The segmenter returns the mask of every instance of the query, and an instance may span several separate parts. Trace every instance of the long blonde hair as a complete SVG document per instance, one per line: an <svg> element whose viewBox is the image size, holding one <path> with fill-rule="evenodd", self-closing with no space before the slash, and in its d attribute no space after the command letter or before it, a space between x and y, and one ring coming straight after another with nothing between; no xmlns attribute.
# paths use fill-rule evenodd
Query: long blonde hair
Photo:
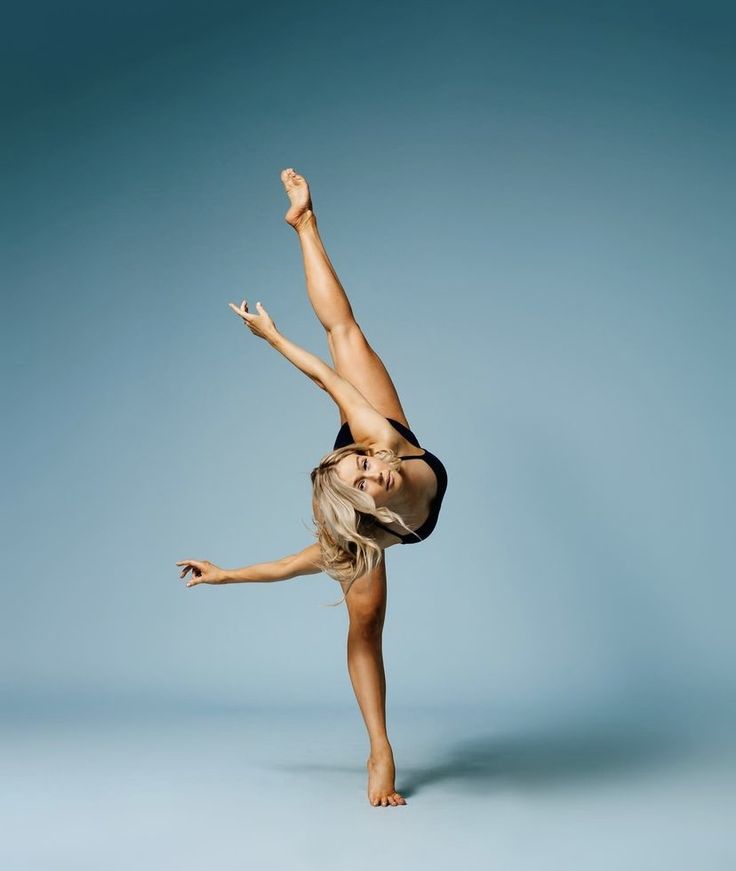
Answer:
<svg viewBox="0 0 736 871"><path fill-rule="evenodd" d="M384 524L397 523L412 533L401 516L384 506L378 508L372 496L345 483L338 475L336 466L345 457L355 453L368 456L375 456L385 461L392 471L397 471L403 461L390 449L376 450L362 443L353 443L326 454L310 474L313 487L313 519L320 548L324 571L337 581L349 583L342 600L330 606L342 604L355 580L375 568L381 561L383 550L375 540L378 521Z"/></svg>

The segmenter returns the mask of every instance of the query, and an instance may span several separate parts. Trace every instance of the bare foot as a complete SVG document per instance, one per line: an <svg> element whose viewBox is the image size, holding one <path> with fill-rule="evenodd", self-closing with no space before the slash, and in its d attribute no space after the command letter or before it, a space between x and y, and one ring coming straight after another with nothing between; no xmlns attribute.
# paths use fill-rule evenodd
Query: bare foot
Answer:
<svg viewBox="0 0 736 871"><path fill-rule="evenodd" d="M308 184L305 178L297 174L293 168L287 168L281 172L281 179L290 201L291 205L285 216L285 221L297 230L312 217L312 206Z"/></svg>
<svg viewBox="0 0 736 871"><path fill-rule="evenodd" d="M369 802L374 806L393 806L406 805L406 800L394 789L395 768L392 753L390 749L384 752L372 753L367 762L368 774L368 794Z"/></svg>

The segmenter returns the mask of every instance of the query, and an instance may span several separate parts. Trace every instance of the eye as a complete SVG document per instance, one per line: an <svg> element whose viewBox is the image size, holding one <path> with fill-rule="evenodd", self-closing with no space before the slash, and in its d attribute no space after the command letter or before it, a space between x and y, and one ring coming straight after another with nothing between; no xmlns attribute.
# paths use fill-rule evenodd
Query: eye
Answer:
<svg viewBox="0 0 736 871"><path fill-rule="evenodd" d="M362 466L363 470L367 470L368 466L368 460L369 459L365 458L362 463ZM365 481L361 481L358 485L358 489L362 491L365 491Z"/></svg>

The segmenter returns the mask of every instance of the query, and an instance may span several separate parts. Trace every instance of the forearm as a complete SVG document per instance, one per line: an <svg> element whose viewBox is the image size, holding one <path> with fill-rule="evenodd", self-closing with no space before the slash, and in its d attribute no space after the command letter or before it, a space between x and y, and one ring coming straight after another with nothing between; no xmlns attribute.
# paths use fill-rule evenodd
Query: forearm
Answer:
<svg viewBox="0 0 736 871"><path fill-rule="evenodd" d="M319 387L326 390L325 381L333 371L322 359L296 344L280 333L276 333L273 337L269 339L269 343L273 347L302 372L317 383Z"/></svg>
<svg viewBox="0 0 736 871"><path fill-rule="evenodd" d="M236 569L223 569L224 578L220 583L243 583L252 582L261 583L288 580L302 575L319 573L322 569L319 561L320 555L320 546L316 543L295 554L289 555L274 561L256 564Z"/></svg>
<svg viewBox="0 0 736 871"><path fill-rule="evenodd" d="M285 580L293 576L288 573L287 558L279 560L251 565L241 568L223 569L224 577L221 583L225 584L236 583L264 583Z"/></svg>

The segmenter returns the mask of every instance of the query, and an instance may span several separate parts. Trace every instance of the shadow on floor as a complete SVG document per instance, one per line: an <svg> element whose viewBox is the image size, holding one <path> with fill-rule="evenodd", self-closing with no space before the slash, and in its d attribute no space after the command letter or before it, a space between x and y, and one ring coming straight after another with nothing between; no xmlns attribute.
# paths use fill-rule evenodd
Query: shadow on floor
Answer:
<svg viewBox="0 0 736 871"><path fill-rule="evenodd" d="M686 742L672 734L625 730L607 731L570 728L553 732L481 736L456 743L438 763L424 768L404 769L402 776L398 778L397 789L407 797L420 791L423 787L441 782L458 784L464 790L492 792L502 784L530 787L559 786L590 780L600 780L623 776L667 765L686 752Z"/></svg>
<svg viewBox="0 0 736 871"><path fill-rule="evenodd" d="M426 786L442 783L477 792L490 793L505 784L527 787L541 787L571 785L582 781L610 779L669 765L686 754L690 745L683 737L663 730L654 731L626 728L608 730L572 726L563 729L525 734L520 733L480 736L454 742L437 762L425 767L403 766L398 758L396 788L407 798L418 793ZM366 770L358 767L297 763L280 767L293 773L317 771L350 774Z"/></svg>

